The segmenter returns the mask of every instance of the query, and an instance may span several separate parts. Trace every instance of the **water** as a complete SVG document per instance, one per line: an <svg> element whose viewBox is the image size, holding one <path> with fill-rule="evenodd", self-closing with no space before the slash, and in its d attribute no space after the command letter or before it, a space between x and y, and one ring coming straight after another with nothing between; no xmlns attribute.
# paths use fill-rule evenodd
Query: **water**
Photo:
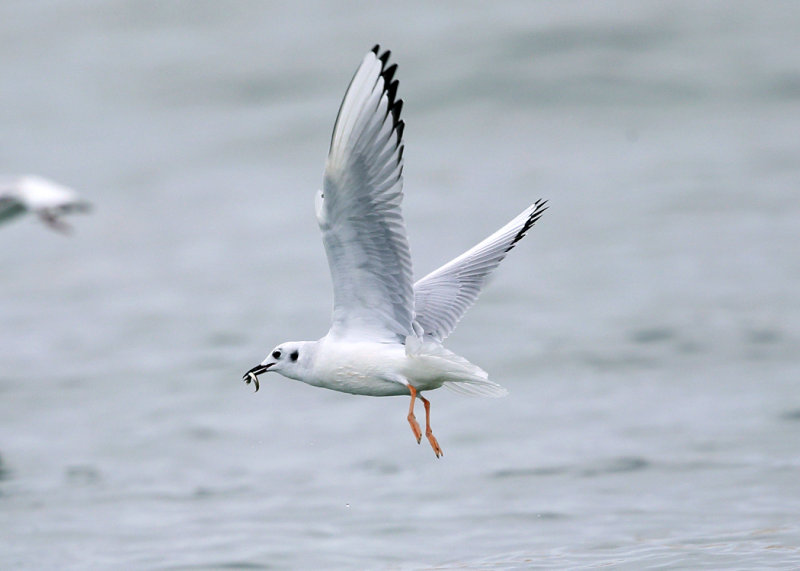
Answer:
<svg viewBox="0 0 800 571"><path fill-rule="evenodd" d="M0 568L372 568L795 568L800 566L800 404L796 387L800 373L800 193L800 73L798 69L800 9L795 3L655 2L371 5L311 3L285 8L258 3L54 1L0 3L0 172L37 172L80 189L97 207L69 239L48 232L31 217L0 227ZM442 390L431 394L434 428L446 455L438 462L426 444L416 446L405 420L406 399L353 397L266 376L257 395L239 377L279 341L320 337L329 325L330 289L312 204L339 99L362 54L377 41L393 49L406 105L406 216L417 273L421 275L484 237L539 196L553 206L509 259L448 343L512 391L506 400L468 399Z"/></svg>

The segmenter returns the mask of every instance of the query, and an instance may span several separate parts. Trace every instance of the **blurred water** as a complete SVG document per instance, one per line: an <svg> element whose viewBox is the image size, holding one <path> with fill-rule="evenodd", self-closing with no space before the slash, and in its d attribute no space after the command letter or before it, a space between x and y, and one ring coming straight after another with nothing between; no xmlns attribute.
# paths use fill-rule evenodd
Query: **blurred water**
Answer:
<svg viewBox="0 0 800 571"><path fill-rule="evenodd" d="M68 239L48 232L32 217L0 228L0 568L549 568L560 567L795 568L800 566L800 401L800 281L800 167L800 5L787 2L625 2L373 4L316 2L280 7L263 2L9 1L0 4L0 172L42 174L77 188L97 206ZM257 394L240 382L241 374L281 340L319 338L327 329L331 301L326 264L312 212L338 100L361 56L377 41L393 50L406 106L406 220L419 276L472 245L540 196L553 206L506 263L448 343L512 391L496 402L433 392L433 424L446 456L437 461L428 447L415 445L405 420L406 399L353 397L267 376Z"/></svg>

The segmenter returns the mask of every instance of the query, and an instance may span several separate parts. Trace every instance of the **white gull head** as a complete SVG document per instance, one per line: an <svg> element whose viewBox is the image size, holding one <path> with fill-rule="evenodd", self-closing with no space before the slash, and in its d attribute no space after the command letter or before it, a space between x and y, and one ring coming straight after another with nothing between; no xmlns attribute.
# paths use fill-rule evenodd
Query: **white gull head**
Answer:
<svg viewBox="0 0 800 571"><path fill-rule="evenodd" d="M290 379L301 380L309 374L313 363L313 357L316 347L316 342L304 341L283 343L274 348L262 362L245 373L244 379L248 384L252 381L257 391L259 387L258 375L270 371L277 372Z"/></svg>

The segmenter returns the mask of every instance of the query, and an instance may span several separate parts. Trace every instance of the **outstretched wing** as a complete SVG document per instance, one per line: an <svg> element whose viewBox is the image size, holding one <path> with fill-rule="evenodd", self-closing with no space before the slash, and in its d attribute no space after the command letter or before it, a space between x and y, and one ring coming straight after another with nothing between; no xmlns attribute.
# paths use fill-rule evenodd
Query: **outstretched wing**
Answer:
<svg viewBox="0 0 800 571"><path fill-rule="evenodd" d="M422 328L424 335L442 341L451 333L468 308L475 302L489 274L494 270L507 254L535 223L546 209L546 201L538 200L499 230L466 252L419 280L414 286L415 323Z"/></svg>
<svg viewBox="0 0 800 571"><path fill-rule="evenodd" d="M401 211L404 124L400 117L403 101L396 98L398 82L392 80L397 65L387 66L390 51L381 52L377 45L364 58L345 94L335 124L325 170L323 190L317 197L317 215L332 277L334 294L333 320L329 336L377 341L402 342L412 331L413 295L410 253Z"/></svg>

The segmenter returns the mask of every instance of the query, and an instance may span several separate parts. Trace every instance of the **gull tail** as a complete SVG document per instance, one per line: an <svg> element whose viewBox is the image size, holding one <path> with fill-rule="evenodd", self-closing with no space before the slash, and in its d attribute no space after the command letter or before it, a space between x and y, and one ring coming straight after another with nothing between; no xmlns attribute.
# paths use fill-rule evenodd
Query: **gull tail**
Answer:
<svg viewBox="0 0 800 571"><path fill-rule="evenodd" d="M458 393L473 396L492 397L497 398L508 394L507 389L489 379L486 372L466 359L450 351L437 342L428 340L422 340L415 336L407 336L406 341L406 352L409 356L417 358L428 367L433 367L441 371L441 378L445 379L442 385Z"/></svg>

